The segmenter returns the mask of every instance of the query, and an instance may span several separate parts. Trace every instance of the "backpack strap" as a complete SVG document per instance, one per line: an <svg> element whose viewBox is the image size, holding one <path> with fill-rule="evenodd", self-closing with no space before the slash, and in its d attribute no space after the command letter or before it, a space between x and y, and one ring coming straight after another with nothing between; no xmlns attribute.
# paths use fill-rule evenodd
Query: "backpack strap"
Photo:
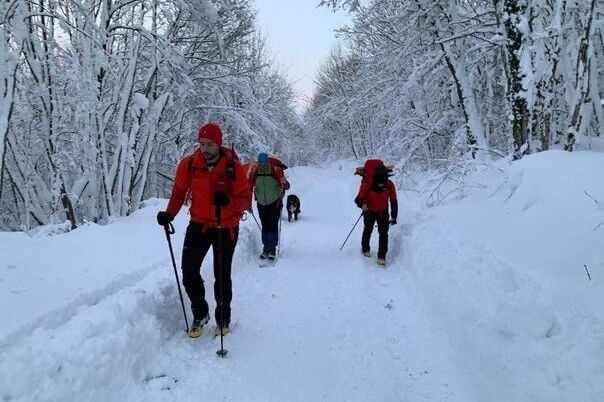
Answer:
<svg viewBox="0 0 604 402"><path fill-rule="evenodd" d="M258 164L255 168L253 173L254 173L256 177L273 177L276 179L275 173L276 171L275 166L274 166L271 164L267 165L269 166L270 172L268 173L258 173L258 168L259 168Z"/></svg>
<svg viewBox="0 0 604 402"><path fill-rule="evenodd" d="M235 161L239 161L238 157L235 152L231 149L226 149L221 147L219 151L221 157L227 158L227 167L226 174L229 179L235 180ZM193 166L194 154L189 155L188 167L187 171L189 176L195 168Z"/></svg>
<svg viewBox="0 0 604 402"><path fill-rule="evenodd" d="M193 155L189 155L188 167L187 171L189 175L190 175L193 169L192 165L193 163Z"/></svg>

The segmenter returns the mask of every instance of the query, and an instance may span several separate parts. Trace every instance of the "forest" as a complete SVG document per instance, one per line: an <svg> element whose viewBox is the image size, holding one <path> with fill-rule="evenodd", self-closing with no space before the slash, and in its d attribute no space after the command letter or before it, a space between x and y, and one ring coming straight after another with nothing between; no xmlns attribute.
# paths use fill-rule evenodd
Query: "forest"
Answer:
<svg viewBox="0 0 604 402"><path fill-rule="evenodd" d="M168 196L177 161L196 147L195 134L202 122L218 122L226 135L225 141L245 160L265 150L294 165L316 164L330 159L381 157L395 163L398 170L417 169L440 172L448 177L463 174L467 163L501 158L520 159L526 155L555 148L571 152L591 149L604 129L604 0L322 0L318 6L348 11L353 22L337 31L347 45L334 48L315 78L317 88L305 111L296 110L292 85L276 64L257 25L253 1L243 0L5 0L0 3L0 230L15 231L50 224L64 224L69 231L87 222L105 223L139 209L147 198Z"/></svg>

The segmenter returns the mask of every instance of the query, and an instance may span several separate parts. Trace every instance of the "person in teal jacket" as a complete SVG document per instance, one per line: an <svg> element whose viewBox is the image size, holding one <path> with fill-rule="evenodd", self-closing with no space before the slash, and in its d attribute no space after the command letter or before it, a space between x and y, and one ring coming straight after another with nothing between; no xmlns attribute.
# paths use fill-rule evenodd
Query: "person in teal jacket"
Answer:
<svg viewBox="0 0 604 402"><path fill-rule="evenodd" d="M250 173L250 187L254 194L262 227L262 235L263 251L259 258L264 259L274 260L276 255L276 248L278 244L278 225L283 204L283 196L285 192L290 186L284 175L282 164L278 159L269 157L265 152L258 155L258 164L254 170Z"/></svg>

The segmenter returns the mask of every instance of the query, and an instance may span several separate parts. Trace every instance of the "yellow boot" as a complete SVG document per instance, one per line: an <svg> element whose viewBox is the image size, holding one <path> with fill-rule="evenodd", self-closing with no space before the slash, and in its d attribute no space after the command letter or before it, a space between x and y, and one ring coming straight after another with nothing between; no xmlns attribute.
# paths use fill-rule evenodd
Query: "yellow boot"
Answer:
<svg viewBox="0 0 604 402"><path fill-rule="evenodd" d="M371 257L371 255L370 251L363 251L362 253L364 257Z"/></svg>
<svg viewBox="0 0 604 402"><path fill-rule="evenodd" d="M216 326L214 330L214 336L217 337L221 335L221 332L222 332L222 336L226 336L227 335L230 333L230 330L228 326L223 327L221 331L221 328L218 326Z"/></svg>
<svg viewBox="0 0 604 402"><path fill-rule="evenodd" d="M200 337L203 333L203 327L209 320L209 315L206 315L204 318L200 319L194 319L191 328L188 332L188 336L191 338L196 338Z"/></svg>
<svg viewBox="0 0 604 402"><path fill-rule="evenodd" d="M377 264L381 266L386 266L386 262L385 258L378 258L377 260Z"/></svg>

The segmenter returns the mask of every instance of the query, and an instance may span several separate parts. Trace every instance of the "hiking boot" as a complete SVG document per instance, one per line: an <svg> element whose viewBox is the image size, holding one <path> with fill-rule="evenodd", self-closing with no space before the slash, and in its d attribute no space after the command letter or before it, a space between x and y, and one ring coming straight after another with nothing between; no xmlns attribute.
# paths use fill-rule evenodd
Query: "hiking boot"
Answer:
<svg viewBox="0 0 604 402"><path fill-rule="evenodd" d="M363 256L366 257L371 257L371 255L370 251L362 251Z"/></svg>
<svg viewBox="0 0 604 402"><path fill-rule="evenodd" d="M268 259L271 251L271 247L264 245L263 248L262 254L260 255L260 259Z"/></svg>
<svg viewBox="0 0 604 402"><path fill-rule="evenodd" d="M381 266L385 266L386 265L386 261L385 258L378 258L377 260L377 264Z"/></svg>
<svg viewBox="0 0 604 402"><path fill-rule="evenodd" d="M206 314L206 316L200 319L201 318L194 318L191 328L188 333L189 338L195 338L200 337L203 333L203 327L209 320L210 319L209 314Z"/></svg>
<svg viewBox="0 0 604 402"><path fill-rule="evenodd" d="M267 259L271 260L271 261L275 259L276 253L276 247L274 246L265 246L264 249L264 253L262 254L265 254Z"/></svg>
<svg viewBox="0 0 604 402"><path fill-rule="evenodd" d="M225 336L229 334L230 333L230 329L228 325L224 326L223 325L222 329L218 326L215 327L214 331L214 335L215 337L220 336Z"/></svg>

